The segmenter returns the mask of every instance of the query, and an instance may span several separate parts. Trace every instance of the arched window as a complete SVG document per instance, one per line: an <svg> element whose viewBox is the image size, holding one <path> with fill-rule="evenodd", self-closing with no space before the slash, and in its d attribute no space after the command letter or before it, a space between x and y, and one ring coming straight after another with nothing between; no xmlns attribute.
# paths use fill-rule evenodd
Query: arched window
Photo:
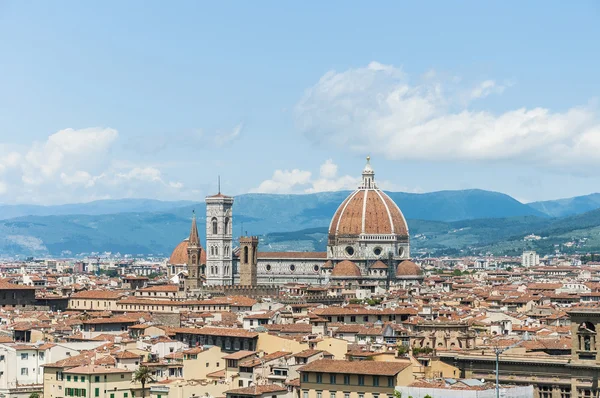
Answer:
<svg viewBox="0 0 600 398"><path fill-rule="evenodd" d="M196 265L197 261L197 259L196 255L193 255L191 261L192 259L191 263L194 265Z"/></svg>
<svg viewBox="0 0 600 398"><path fill-rule="evenodd" d="M217 227L217 219L218 218L214 217L212 219L212 234L215 235L216 235L218 230Z"/></svg>
<svg viewBox="0 0 600 398"><path fill-rule="evenodd" d="M230 233L229 228L229 219L227 216L225 219L224 229L224 233L226 234Z"/></svg>
<svg viewBox="0 0 600 398"><path fill-rule="evenodd" d="M249 251L247 246L245 246L244 249L244 254L243 259L244 257L244 262L245 264L249 263Z"/></svg>

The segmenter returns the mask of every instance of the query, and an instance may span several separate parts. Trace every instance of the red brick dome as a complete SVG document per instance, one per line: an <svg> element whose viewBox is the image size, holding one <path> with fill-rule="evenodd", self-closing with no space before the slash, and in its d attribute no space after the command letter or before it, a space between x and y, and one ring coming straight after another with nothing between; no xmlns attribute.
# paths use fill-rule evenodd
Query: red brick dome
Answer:
<svg viewBox="0 0 600 398"><path fill-rule="evenodd" d="M168 263L173 265L188 264L188 255L187 248L188 250L189 239L186 239L179 243L173 251L169 259ZM206 252L202 248L200 256L200 264L202 265L206 264Z"/></svg>
<svg viewBox="0 0 600 398"><path fill-rule="evenodd" d="M334 266L333 270L331 275L335 277L361 277L362 275L360 270L358 266L353 262L348 260L344 260Z"/></svg>
<svg viewBox="0 0 600 398"><path fill-rule="evenodd" d="M409 260L404 260L397 266L396 273L396 277L409 276L422 276L422 271L418 265L413 262Z"/></svg>

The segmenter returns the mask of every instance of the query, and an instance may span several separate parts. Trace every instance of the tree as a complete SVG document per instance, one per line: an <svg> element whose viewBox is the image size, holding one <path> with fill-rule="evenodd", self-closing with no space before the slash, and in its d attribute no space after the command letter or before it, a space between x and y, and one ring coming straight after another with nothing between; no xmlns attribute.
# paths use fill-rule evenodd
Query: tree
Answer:
<svg viewBox="0 0 600 398"><path fill-rule="evenodd" d="M452 276L462 276L463 272L462 274L461 270L457 269L455 269L452 274L454 275Z"/></svg>
<svg viewBox="0 0 600 398"><path fill-rule="evenodd" d="M146 397L145 396L145 387L148 382L153 382L154 380L152 376L151 369L146 366L140 366L134 373L133 377L133 381L141 383L142 387L142 398Z"/></svg>
<svg viewBox="0 0 600 398"><path fill-rule="evenodd" d="M33 394L32 392L29 396L29 398L39 398L39 393L35 392Z"/></svg>
<svg viewBox="0 0 600 398"><path fill-rule="evenodd" d="M397 350L398 356L404 356L408 351L408 347L402 344L400 345L398 345Z"/></svg>

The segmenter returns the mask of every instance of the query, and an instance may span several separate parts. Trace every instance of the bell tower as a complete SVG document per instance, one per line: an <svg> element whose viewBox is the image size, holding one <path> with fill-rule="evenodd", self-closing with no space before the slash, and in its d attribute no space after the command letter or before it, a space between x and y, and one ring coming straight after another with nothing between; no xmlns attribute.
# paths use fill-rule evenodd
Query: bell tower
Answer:
<svg viewBox="0 0 600 398"><path fill-rule="evenodd" d="M240 237L239 241L240 245L239 262L240 285L245 286L257 286L257 257L258 237L253 236L251 237Z"/></svg>
<svg viewBox="0 0 600 398"><path fill-rule="evenodd" d="M202 247L201 248L197 226L195 211L193 213L191 229L188 241L187 252L188 258L187 265L188 271L187 288L192 289L196 289L202 285L202 277L200 267Z"/></svg>
<svg viewBox="0 0 600 398"><path fill-rule="evenodd" d="M207 285L231 285L233 281L232 252L232 209L234 198L220 193L216 195L206 197L206 249L207 253L206 270L205 269Z"/></svg>

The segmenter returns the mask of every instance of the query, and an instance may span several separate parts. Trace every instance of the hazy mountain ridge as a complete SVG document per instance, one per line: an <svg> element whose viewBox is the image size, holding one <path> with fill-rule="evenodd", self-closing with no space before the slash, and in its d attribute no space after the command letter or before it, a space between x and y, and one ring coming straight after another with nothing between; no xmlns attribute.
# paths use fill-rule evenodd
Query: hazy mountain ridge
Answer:
<svg viewBox="0 0 600 398"><path fill-rule="evenodd" d="M78 253L101 252L166 255L188 234L192 210L196 210L200 223L204 222L205 204L185 201L169 202L140 199L127 199L58 206L32 206L33 211L45 214L9 217L19 211L28 211L26 206L0 206L0 255L37 255L70 256ZM443 191L424 194L402 193L388 193L399 205L408 221L414 253L421 251L444 251L473 250L488 246L495 251L503 241L514 242L528 234L552 231L556 236L575 231L583 235L600 224L600 218L595 218L595 213L553 220L542 212L501 193L479 190ZM350 192L328 192L305 195L247 194L236 197L234 208L234 236L250 234L263 236L263 246L273 250L312 250L324 248L326 229L334 212ZM200 233L204 240L205 229L200 227ZM67 210L76 213L64 215Z"/></svg>
<svg viewBox="0 0 600 398"><path fill-rule="evenodd" d="M552 217L562 217L572 215L579 214L600 208L600 192L587 195L555 200L533 202L528 204L531 207Z"/></svg>

